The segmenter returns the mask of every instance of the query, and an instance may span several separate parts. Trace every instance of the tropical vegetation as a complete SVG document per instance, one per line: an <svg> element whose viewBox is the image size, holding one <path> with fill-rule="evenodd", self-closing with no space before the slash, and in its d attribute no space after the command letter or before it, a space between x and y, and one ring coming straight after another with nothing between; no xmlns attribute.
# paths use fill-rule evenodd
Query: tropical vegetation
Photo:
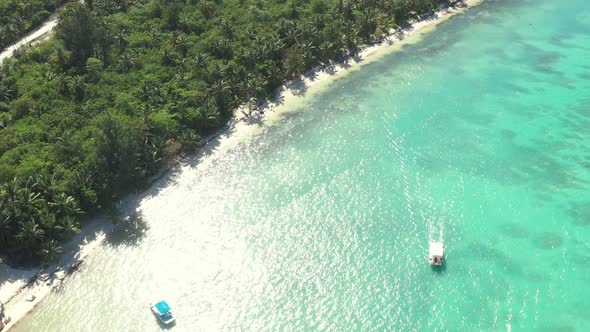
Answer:
<svg viewBox="0 0 590 332"><path fill-rule="evenodd" d="M79 231L81 217L109 207L126 193L143 187L150 176L158 172L163 162L203 145L203 138L224 126L238 106L248 101L256 103L272 95L281 82L301 74L315 66L357 51L360 46L382 37L385 32L404 24L420 13L432 11L440 2L434 0L138 0L132 3L125 0L94 0L69 4L61 13L55 37L26 51L19 52L0 67L0 253L16 262L32 262L52 259L60 253L60 243Z"/></svg>
<svg viewBox="0 0 590 332"><path fill-rule="evenodd" d="M4 49L18 40L27 32L37 26L49 17L61 5L68 0L0 0L0 50Z"/></svg>

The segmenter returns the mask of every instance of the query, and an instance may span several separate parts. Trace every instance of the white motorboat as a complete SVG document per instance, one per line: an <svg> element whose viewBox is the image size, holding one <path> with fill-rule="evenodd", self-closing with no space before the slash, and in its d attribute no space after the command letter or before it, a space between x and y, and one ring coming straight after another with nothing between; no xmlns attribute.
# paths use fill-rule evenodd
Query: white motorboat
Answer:
<svg viewBox="0 0 590 332"><path fill-rule="evenodd" d="M429 249L429 261L431 265L442 266L444 262L444 244L441 242L430 242Z"/></svg>

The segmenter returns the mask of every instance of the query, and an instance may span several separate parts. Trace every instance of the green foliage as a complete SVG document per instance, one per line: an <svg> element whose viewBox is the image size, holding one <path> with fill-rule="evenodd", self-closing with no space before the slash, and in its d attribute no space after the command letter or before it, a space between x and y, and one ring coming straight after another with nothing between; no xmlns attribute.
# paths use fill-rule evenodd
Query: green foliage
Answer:
<svg viewBox="0 0 590 332"><path fill-rule="evenodd" d="M79 224L77 219L81 212L76 199L64 193L60 185L61 180L56 177L37 176L23 180L16 178L0 185L0 243L6 254L17 261L28 261L41 257L45 259L53 259L61 250L57 241L62 241L79 232Z"/></svg>
<svg viewBox="0 0 590 332"><path fill-rule="evenodd" d="M354 52L362 45L405 23L415 15L432 10L438 2L434 0L292 0L276 1L254 0L197 1L145 0L93 0L69 5L62 11L55 37L8 61L0 69L0 253L20 262L55 258L60 252L59 243L78 232L80 213L112 208L112 203L128 192L143 187L150 176L158 172L162 162L202 145L204 136L211 134L224 125L241 103L269 98L283 81L303 73L315 66Z"/></svg>
<svg viewBox="0 0 590 332"><path fill-rule="evenodd" d="M65 1L61 0L0 0L0 49L3 49L17 41L21 37L28 31L34 28L40 24Z"/></svg>
<svg viewBox="0 0 590 332"><path fill-rule="evenodd" d="M95 24L95 17L87 7L81 3L74 3L67 6L60 14L59 24L56 28L56 37L62 41L65 49L70 52L69 65L74 66L81 70L86 63L86 61L92 54L96 45L95 34L96 29Z"/></svg>

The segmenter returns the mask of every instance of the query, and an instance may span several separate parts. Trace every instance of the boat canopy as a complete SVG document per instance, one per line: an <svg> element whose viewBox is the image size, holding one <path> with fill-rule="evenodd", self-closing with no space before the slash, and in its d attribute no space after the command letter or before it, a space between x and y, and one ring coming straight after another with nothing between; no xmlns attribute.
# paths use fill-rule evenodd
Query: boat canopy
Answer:
<svg viewBox="0 0 590 332"><path fill-rule="evenodd" d="M158 311L160 315L163 315L172 310L166 301L160 301L154 305L155 307Z"/></svg>
<svg viewBox="0 0 590 332"><path fill-rule="evenodd" d="M435 256L442 257L444 254L444 247L443 243L439 242L431 242L430 245L429 252L431 256Z"/></svg>

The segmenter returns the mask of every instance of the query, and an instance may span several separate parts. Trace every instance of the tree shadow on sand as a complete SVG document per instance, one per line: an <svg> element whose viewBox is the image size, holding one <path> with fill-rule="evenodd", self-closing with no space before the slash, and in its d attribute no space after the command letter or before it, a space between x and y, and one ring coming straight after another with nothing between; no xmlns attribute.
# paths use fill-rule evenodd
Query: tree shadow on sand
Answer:
<svg viewBox="0 0 590 332"><path fill-rule="evenodd" d="M304 75L308 80L312 81L312 82L316 80L318 76L318 70L313 70L309 71L305 74Z"/></svg>
<svg viewBox="0 0 590 332"><path fill-rule="evenodd" d="M287 86L287 87L291 92L292 94L297 96L301 96L305 94L307 90L307 85L304 80L298 77L298 78L293 79Z"/></svg>
<svg viewBox="0 0 590 332"><path fill-rule="evenodd" d="M109 245L116 246L124 245L127 246L136 245L140 243L149 229L149 225L143 217L142 212L135 212L135 213L124 218L116 218L116 225L113 231L109 235L106 240Z"/></svg>

